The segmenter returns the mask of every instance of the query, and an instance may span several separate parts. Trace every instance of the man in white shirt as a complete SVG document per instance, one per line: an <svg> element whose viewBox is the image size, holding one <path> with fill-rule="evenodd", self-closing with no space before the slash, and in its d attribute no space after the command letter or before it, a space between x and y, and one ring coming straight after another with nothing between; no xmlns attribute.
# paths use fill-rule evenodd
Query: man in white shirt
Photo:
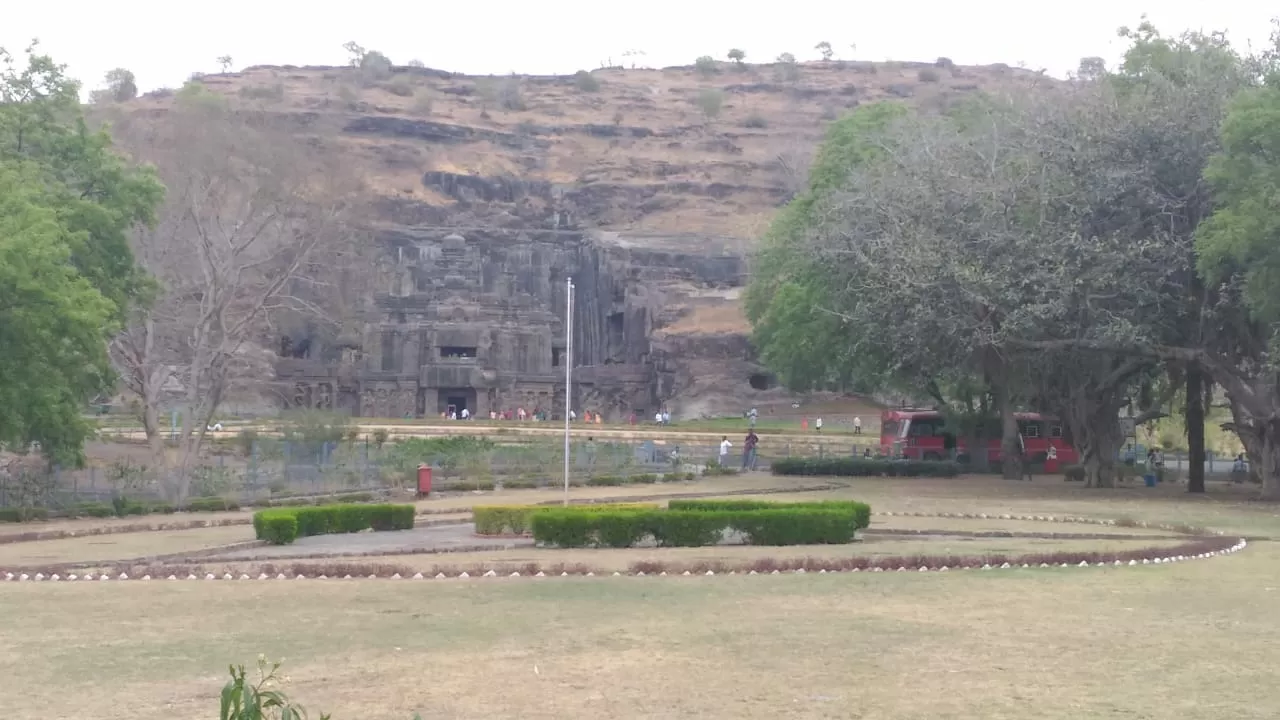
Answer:
<svg viewBox="0 0 1280 720"><path fill-rule="evenodd" d="M860 416L855 416L853 420L854 434L861 434L862 424Z"/></svg>
<svg viewBox="0 0 1280 720"><path fill-rule="evenodd" d="M461 419L465 420L469 419L469 409L464 407L461 412Z"/></svg>
<svg viewBox="0 0 1280 720"><path fill-rule="evenodd" d="M817 417L815 422L815 426L817 433L821 434L823 425L823 421L821 417Z"/></svg>
<svg viewBox="0 0 1280 720"><path fill-rule="evenodd" d="M727 459L729 451L732 445L725 435L720 444L719 451L718 463L720 467L727 467Z"/></svg>
<svg viewBox="0 0 1280 720"><path fill-rule="evenodd" d="M661 411L657 411L654 416L655 424L660 425L662 424L663 417Z"/></svg>

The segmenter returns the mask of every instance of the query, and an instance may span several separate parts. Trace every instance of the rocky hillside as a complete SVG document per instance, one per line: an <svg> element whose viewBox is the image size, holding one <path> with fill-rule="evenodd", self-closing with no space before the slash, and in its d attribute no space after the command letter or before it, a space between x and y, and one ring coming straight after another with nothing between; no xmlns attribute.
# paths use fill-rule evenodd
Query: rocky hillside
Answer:
<svg viewBox="0 0 1280 720"><path fill-rule="evenodd" d="M941 106L967 92L1034 80L1036 74L1003 66L959 67L942 60L936 63L824 62L764 65L717 63L715 67L676 67L661 69L605 69L573 76L475 77L416 67L395 67L382 74L349 67L251 67L239 73L203 76L206 86L239 102L264 107L290 117L302 132L317 134L361 173L384 205L388 222L459 226L522 225L560 211L559 222L687 243L703 243L740 254L802 181L810 155L826 123L859 104L900 97L925 106ZM670 330L740 331L741 319L723 311L678 323ZM162 91L138 100L137 108L164 108L170 94Z"/></svg>
<svg viewBox="0 0 1280 720"><path fill-rule="evenodd" d="M468 263L521 274L524 254L551 259L552 272L589 273L614 294L600 299L600 332L584 339L578 364L601 363L596 389L601 407L630 408L673 404L684 417L736 412L745 402L787 410L793 401L755 361L740 304L740 289L749 276L748 251L777 208L803 185L812 153L827 123L863 103L897 98L926 107L942 107L967 93L1038 81L1039 75L1005 66L959 67L941 59L936 63L833 62L762 65L719 63L660 69L606 69L558 77L474 77L418 67L252 67L239 73L203 76L202 83L234 104L268 111L363 178L378 236L399 264L468 247ZM412 300L398 299L401 280L385 280L384 317L372 319L365 350L377 356L378 333L417 338L439 300L432 292L431 268L397 267L397 275L425 273ZM115 110L130 113L164 113L174 93L160 90ZM511 302L515 296L477 275L471 303ZM395 384L370 391L411 396L410 381L417 367L404 366ZM626 399L607 395L628 383L644 389ZM405 317L404 303L422 305L421 317ZM540 288L548 279L531 275L528 281ZM554 301L542 297L543 311L553 311ZM299 379L319 371L298 367Z"/></svg>

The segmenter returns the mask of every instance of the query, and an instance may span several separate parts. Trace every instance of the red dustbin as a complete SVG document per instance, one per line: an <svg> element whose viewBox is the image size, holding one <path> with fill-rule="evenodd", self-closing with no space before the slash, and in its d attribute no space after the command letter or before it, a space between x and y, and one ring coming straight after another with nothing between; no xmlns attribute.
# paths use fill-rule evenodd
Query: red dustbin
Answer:
<svg viewBox="0 0 1280 720"><path fill-rule="evenodd" d="M423 464L418 466L417 477L417 493L420 497L429 495L432 487L432 468L428 465Z"/></svg>

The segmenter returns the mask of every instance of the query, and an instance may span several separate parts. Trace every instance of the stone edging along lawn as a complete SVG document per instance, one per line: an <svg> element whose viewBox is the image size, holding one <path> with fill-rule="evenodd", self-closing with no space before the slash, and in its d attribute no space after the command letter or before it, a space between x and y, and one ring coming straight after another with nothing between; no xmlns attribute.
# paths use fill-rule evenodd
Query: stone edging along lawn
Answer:
<svg viewBox="0 0 1280 720"><path fill-rule="evenodd" d="M1178 562L1235 553L1247 547L1247 539L1230 540L1220 531L1206 535L1209 531L1179 526L1134 522L1131 526L1163 530L1189 536L1188 542L1173 547L1114 552L1062 552L1013 555L943 556L918 555L898 557L793 558L782 560L763 558L738 563L702 562L687 566L680 563L636 562L625 573L613 571L612 576L756 574L852 572L983 570L1024 568L1132 566ZM352 570L369 579L426 579L426 575L393 565L374 565L375 572L363 574L370 567L346 563L331 563L327 565L294 564L292 573L266 572L277 568L272 564L263 565L256 579L330 579L323 571L325 567L345 569L342 579L353 579ZM939 513L895 513L904 516L966 518L1078 523L1116 526L1122 524L1115 520L1048 516ZM524 563L525 574L517 571L501 574L508 577L595 576L594 570L584 565L565 566L561 564L545 569L535 563ZM6 572L0 577L2 581L129 580L128 573L76 576L73 572L64 578L55 572L50 575ZM492 568L475 568L476 572L434 573L434 579L482 577L496 577L500 574ZM169 572L166 580L178 580L180 567L188 580L197 580L197 568L158 565L154 569L155 573ZM205 581L220 579L214 573L203 573ZM153 577L147 572L137 579L150 581ZM236 579L229 573L222 573L221 580ZM253 579L248 573L240 573L239 580ZM893 516L894 512L883 512L878 515ZM514 563L498 563L508 567Z"/></svg>
<svg viewBox="0 0 1280 720"><path fill-rule="evenodd" d="M1154 551L1154 557L1130 557L1126 563L1117 557L1112 561L1098 560L1092 563L1082 559L1078 564L1066 562L1049 563L1050 555L1032 555L1012 557L997 565L959 556L944 559L921 556L906 558L907 564L893 565L903 559L891 558L884 559L852 558L824 562L820 559L805 558L790 562L772 563L775 567L763 570L749 569L750 563L727 569L723 565L719 574L713 569L695 573L690 569L669 573L658 563L648 563L654 566L653 571L646 573L643 569L613 572L612 576L724 575L799 574L811 573L822 574L842 572L907 572L989 570L1007 569L1132 566L1170 563L1209 558L1238 552L1248 546L1245 539L1227 542L1220 538L1214 538L1209 541ZM37 581L126 581L132 579L124 572L117 576L89 573L83 576L71 574L63 578L56 574L46 577L41 573L31 576L25 573L16 576L9 571L0 580L14 582ZM497 571L490 569L475 575L463 571L452 576L440 571L432 577L419 572L411 576L397 572L388 576L375 573L355 578L349 573L340 578L346 580L357 579L466 579L473 577L499 578ZM551 577L557 573L548 573L530 564L523 575L518 570L501 576L507 577ZM592 577L597 574L584 566L560 570L559 577L579 576ZM228 572L218 576L207 572L203 580L233 580L237 578ZM291 577L279 572L274 577L262 571L257 580L285 580ZM332 579L324 574L307 575L299 571L292 579ZM1053 555L1064 556L1105 555L1100 553L1059 553ZM200 580L196 574L189 573L182 580ZM238 576L239 580L251 580L253 576L243 573ZM861 561L860 565L848 567L846 560ZM175 581L181 579L175 574L169 574L165 580ZM153 576L146 574L135 580L150 581ZM1144 551L1135 551L1108 555L1133 555ZM1192 554L1172 554L1175 550ZM1025 560L1042 560L1036 564Z"/></svg>

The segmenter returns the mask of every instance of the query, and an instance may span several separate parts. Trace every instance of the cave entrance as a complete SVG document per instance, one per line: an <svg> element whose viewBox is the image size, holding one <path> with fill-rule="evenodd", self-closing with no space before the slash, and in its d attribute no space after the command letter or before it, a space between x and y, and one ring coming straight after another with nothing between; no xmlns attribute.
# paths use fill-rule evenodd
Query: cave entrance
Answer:
<svg viewBox="0 0 1280 720"><path fill-rule="evenodd" d="M777 381L775 376L769 373L754 373L749 376L748 381L751 387L756 390L767 390L772 389L777 386Z"/></svg>
<svg viewBox="0 0 1280 720"><path fill-rule="evenodd" d="M443 388L438 391L438 405L437 412L443 413L447 416L454 413L461 417L463 409L467 410L470 414L474 414L477 406L477 396L475 388Z"/></svg>

